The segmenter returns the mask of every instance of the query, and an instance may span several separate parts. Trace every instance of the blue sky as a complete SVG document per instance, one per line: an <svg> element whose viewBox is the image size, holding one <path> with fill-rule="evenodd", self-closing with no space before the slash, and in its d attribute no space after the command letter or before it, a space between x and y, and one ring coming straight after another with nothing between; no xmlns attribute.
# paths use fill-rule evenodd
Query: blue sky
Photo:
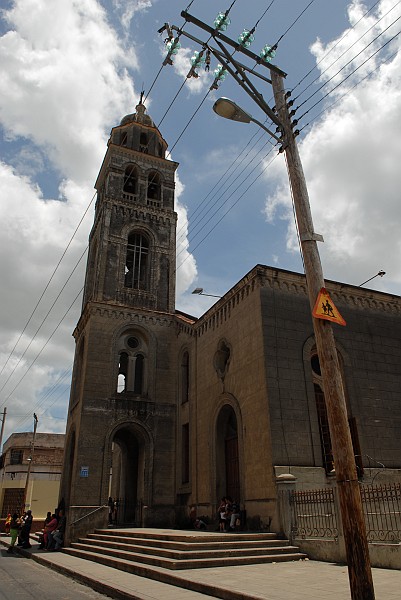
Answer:
<svg viewBox="0 0 401 600"><path fill-rule="evenodd" d="M0 348L0 411L7 407L5 438L12 432L32 429L34 409L39 417L39 431L64 431L74 344L71 334L79 317L85 262L84 254L93 217L93 187L105 150L110 129L135 108L142 88L145 92L147 109L172 149L172 159L180 163L177 184L177 308L199 316L214 300L190 294L196 286L211 294L222 295L258 262L302 272L284 161L257 126L230 122L215 116L211 106L219 96L230 97L262 122L265 116L229 75L217 91L208 94L217 62L212 58L211 73L200 72L199 79L186 79L193 52L201 48L183 36L173 65L160 68L167 51L157 30L166 22L182 27L181 12L190 2L151 0L17 0L3 3L0 24L0 194L1 307ZM274 63L287 73L286 88L292 91L301 133L298 138L316 230L326 241L320 247L325 277L357 285L384 268L386 276L372 280L370 287L399 295L401 290L399 203L401 148L400 22L401 4L395 0L366 1L332 0L275 0L267 2L238 0L218 5L210 0L193 0L188 12L208 23L232 4L227 35L233 38L258 23L251 48L257 55L264 45L279 42ZM205 41L207 34L188 23L183 30ZM258 88L272 106L270 85L258 81Z"/></svg>

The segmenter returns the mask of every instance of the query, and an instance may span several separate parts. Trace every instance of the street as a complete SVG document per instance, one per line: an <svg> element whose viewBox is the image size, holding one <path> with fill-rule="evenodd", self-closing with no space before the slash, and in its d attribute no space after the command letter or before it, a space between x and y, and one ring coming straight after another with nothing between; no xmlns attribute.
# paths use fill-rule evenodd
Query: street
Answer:
<svg viewBox="0 0 401 600"><path fill-rule="evenodd" d="M78 583L67 577L38 564L32 560L17 554L7 554L6 549L1 547L0 554L0 600L83 600L104 600L108 597L98 593L89 588Z"/></svg>

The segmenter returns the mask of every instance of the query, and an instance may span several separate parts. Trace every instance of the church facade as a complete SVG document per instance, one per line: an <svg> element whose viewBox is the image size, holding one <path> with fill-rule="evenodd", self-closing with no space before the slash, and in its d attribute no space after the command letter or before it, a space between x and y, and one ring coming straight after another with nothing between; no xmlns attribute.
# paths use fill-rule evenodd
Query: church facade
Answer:
<svg viewBox="0 0 401 600"><path fill-rule="evenodd" d="M285 472L295 475L299 487L328 486L335 470L320 371L304 275L262 265L257 265L198 319L175 310L175 243L177 215L174 210L174 175L178 164L166 159L166 143L141 103L113 129L96 184L97 202L90 242L82 314L74 332L76 349L67 426L66 448L61 493L67 507L103 507L110 496L118 501L118 523L142 526L171 527L184 525L191 507L213 520L221 496L232 496L246 513L249 525L258 528L277 527L277 477ZM335 334L346 396L349 423L359 478L367 480L372 473L385 468L381 477L400 479L401 459L399 440L401 432L401 299L397 296L328 281L327 288L348 327L336 327Z"/></svg>

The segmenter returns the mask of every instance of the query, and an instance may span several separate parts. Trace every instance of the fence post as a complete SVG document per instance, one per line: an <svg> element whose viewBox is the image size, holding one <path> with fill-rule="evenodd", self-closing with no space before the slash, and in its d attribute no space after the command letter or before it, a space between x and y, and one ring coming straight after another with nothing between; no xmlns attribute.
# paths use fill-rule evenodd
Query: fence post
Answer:
<svg viewBox="0 0 401 600"><path fill-rule="evenodd" d="M291 493L295 490L297 478L291 474L287 473L276 476L277 495L278 517L280 531L292 544L292 523L290 499Z"/></svg>

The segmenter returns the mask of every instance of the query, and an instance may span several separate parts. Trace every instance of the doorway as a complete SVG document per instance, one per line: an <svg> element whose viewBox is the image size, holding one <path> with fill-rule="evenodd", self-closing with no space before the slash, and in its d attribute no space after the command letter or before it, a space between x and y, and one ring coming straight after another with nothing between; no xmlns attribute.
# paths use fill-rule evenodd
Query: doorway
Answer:
<svg viewBox="0 0 401 600"><path fill-rule="evenodd" d="M109 494L115 502L115 525L141 526L145 492L144 476L145 462L144 458L145 450L144 440L136 434L132 427L125 427L118 430L113 437L109 487Z"/></svg>
<svg viewBox="0 0 401 600"><path fill-rule="evenodd" d="M240 477L239 462L237 421L235 413L233 409L230 405L225 405L221 410L217 419L216 438L216 501L224 496L228 496L240 503Z"/></svg>

